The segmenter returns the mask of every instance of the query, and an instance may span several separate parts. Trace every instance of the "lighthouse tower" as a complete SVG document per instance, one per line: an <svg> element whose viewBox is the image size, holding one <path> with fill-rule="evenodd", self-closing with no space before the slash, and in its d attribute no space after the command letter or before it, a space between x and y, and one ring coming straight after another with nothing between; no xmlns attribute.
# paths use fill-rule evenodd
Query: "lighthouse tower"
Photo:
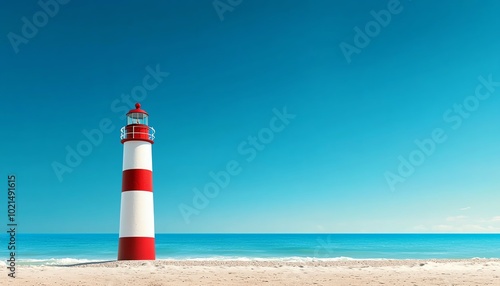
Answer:
<svg viewBox="0 0 500 286"><path fill-rule="evenodd" d="M118 260L155 260L155 254L154 207L153 202L152 169L152 147L155 130L148 125L148 113L142 109L140 104L136 102L135 109L130 110L127 114L127 125L121 128L121 142L123 145L123 166L120 219Z"/></svg>

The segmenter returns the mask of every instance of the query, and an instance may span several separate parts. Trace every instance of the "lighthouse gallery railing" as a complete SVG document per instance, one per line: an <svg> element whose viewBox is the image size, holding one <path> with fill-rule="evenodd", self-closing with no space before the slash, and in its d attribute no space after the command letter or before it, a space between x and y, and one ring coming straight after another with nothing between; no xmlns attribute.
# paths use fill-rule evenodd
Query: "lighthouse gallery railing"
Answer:
<svg viewBox="0 0 500 286"><path fill-rule="evenodd" d="M132 127L132 130L126 128L127 126L121 128L120 130L121 132L120 139L129 139L140 138L144 138L144 134L148 136L148 139L153 141L155 138L155 130L153 127L142 125L133 125L128 127ZM143 132L145 128L146 127L148 128L148 132Z"/></svg>

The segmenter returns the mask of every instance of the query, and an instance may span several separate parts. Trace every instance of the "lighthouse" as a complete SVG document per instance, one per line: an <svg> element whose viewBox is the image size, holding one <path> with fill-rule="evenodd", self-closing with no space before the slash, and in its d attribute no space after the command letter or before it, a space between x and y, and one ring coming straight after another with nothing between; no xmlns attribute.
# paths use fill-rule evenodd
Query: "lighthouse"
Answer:
<svg viewBox="0 0 500 286"><path fill-rule="evenodd" d="M118 260L155 260L155 255L154 206L153 201L152 166L152 145L154 142L155 129L148 125L148 113L142 109L140 104L136 103L135 108L126 113L127 125L121 128L121 142L123 145L123 165L119 237Z"/></svg>

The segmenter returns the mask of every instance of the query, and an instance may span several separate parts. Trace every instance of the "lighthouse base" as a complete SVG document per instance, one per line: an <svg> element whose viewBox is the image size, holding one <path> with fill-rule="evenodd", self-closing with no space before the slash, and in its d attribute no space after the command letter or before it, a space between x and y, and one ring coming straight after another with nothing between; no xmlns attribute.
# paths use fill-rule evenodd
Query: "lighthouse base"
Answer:
<svg viewBox="0 0 500 286"><path fill-rule="evenodd" d="M119 240L118 256L118 260L155 260L155 237L120 237Z"/></svg>

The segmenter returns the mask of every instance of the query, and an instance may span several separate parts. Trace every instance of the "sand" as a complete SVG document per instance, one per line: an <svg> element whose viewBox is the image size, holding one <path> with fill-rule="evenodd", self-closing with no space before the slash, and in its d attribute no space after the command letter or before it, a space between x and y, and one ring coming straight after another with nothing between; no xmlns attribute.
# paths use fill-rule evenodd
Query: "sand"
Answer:
<svg viewBox="0 0 500 286"><path fill-rule="evenodd" d="M415 286L432 285L467 285L500 285L500 259L471 259L469 260L366 260L294 262L264 261L185 261L174 260L101 262L66 266L17 266L17 279L8 278L6 269L2 266L0 285L95 285L121 286L160 285L396 285L400 286L407 285Z"/></svg>

